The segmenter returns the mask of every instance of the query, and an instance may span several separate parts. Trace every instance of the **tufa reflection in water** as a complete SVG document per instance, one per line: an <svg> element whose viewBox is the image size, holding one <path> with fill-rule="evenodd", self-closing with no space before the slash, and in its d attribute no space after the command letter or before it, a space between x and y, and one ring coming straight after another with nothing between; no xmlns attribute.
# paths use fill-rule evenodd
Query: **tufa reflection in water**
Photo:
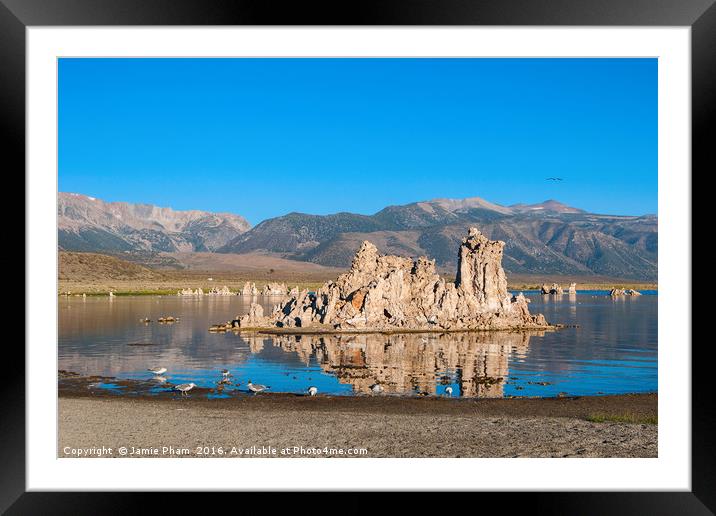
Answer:
<svg viewBox="0 0 716 516"><path fill-rule="evenodd" d="M324 371L336 377L342 384L350 384L356 393L369 394L373 384L382 385L384 393L436 395L441 381L446 384L452 383L448 375L454 372L460 396L489 398L504 397L504 385L509 373L509 357L511 353L524 356L528 349L530 336L542 336L543 332L473 332L469 333L434 334L391 334L331 335L327 336L307 335L273 336L273 343L285 351L298 354L302 361L308 365L313 355ZM249 344L252 350L257 348L249 337Z"/></svg>
<svg viewBox="0 0 716 516"><path fill-rule="evenodd" d="M380 334L295 337L249 333L216 334L205 331L211 321L227 320L248 310L250 302L241 296L208 296L202 299L172 296L119 297L111 303L107 298L63 298L59 300L58 368L87 376L100 376L145 382L151 379L150 367L167 367L168 384L194 382L204 389L215 388L223 369L229 369L238 381L250 378L272 386L274 392L304 394L309 386L316 385L320 396L366 394L368 386L379 381L384 387L383 394L421 395L433 393L441 397L451 385L454 396L558 396L562 391L574 395L612 394L657 391L658 323L658 296L645 290L642 296L613 300L606 291L584 291L572 296L529 296L536 311L555 321L571 326L557 331L527 334L498 332L435 334ZM170 314L181 319L179 324L160 324L155 321ZM264 309L270 311L273 300L266 299ZM149 324L139 322L143 317L154 321Z"/></svg>

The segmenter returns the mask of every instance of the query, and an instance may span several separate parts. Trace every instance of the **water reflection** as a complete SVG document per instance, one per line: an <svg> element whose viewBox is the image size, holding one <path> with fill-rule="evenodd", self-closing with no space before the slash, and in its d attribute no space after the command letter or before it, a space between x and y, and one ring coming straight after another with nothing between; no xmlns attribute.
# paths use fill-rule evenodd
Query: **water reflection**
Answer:
<svg viewBox="0 0 716 516"><path fill-rule="evenodd" d="M118 378L152 380L149 367L167 367L166 377L171 384L190 382L209 388L215 387L227 368L240 383L249 378L272 387L272 391L302 393L311 385L317 385L321 394L365 394L375 382L384 386L384 394L443 395L447 386L452 387L454 396L480 397L519 396L555 396L562 392L579 395L590 394L655 391L657 387L657 295L614 300L603 292L580 292L576 295L550 296L530 295L532 311L544 313L549 321L579 326L554 332L515 333L505 332L385 335L287 336L208 333L208 326L248 312L250 301L239 296L194 298L164 297L59 298L59 329L58 368L81 374L111 376ZM179 317L178 323L158 324L157 319L167 316ZM274 300L259 297L269 311ZM152 323L139 322L147 317Z"/></svg>
<svg viewBox="0 0 716 516"><path fill-rule="evenodd" d="M526 355L531 335L544 335L540 332L522 333L485 332L481 333L362 335L311 336L278 336L273 339L275 344L285 351L296 353L307 366L314 356L323 371L335 376L341 383L350 385L355 393L369 394L371 386L377 383L383 386L385 393L435 395L449 385L457 385L456 394L469 397L502 397L504 393L504 384L508 375L509 358L511 353Z"/></svg>

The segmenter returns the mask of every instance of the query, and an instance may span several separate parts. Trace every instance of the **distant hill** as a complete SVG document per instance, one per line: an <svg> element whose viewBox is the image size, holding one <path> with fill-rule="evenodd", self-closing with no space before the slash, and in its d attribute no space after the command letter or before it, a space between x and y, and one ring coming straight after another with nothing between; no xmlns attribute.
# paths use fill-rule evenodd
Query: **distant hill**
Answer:
<svg viewBox="0 0 716 516"><path fill-rule="evenodd" d="M121 202L107 202L84 195L60 192L58 196L58 241L60 250L116 253L121 252L136 252L213 251L223 246L251 227L244 218L233 214L198 211L181 211L144 204L132 204Z"/></svg>
<svg viewBox="0 0 716 516"><path fill-rule="evenodd" d="M510 206L512 212L521 213L541 213L564 214L587 213L583 210L569 206L554 200L547 200L542 203L529 205L523 204L517 204Z"/></svg>
<svg viewBox="0 0 716 516"><path fill-rule="evenodd" d="M281 253L284 257L336 267L347 267L362 239L376 243L381 252L409 256L427 255L443 267L454 267L459 244L469 226L476 226L492 239L506 241L504 265L508 272L535 274L570 274L611 276L651 281L657 278L658 221L656 216L617 216L594 214L551 200L532 205L501 206L479 198L462 199L439 199L399 206L390 206L370 216L347 213L322 216L293 213L264 221L217 250L223 253L239 253L256 252Z"/></svg>
<svg viewBox="0 0 716 516"><path fill-rule="evenodd" d="M100 279L123 280L154 280L164 278L163 274L133 263L115 257L95 253L59 252L59 280L87 282Z"/></svg>

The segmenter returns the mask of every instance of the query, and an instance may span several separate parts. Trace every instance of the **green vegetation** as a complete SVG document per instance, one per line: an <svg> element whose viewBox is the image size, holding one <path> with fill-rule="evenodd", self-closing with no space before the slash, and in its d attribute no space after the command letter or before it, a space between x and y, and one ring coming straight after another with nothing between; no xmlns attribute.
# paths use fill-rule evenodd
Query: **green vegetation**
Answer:
<svg viewBox="0 0 716 516"><path fill-rule="evenodd" d="M120 291L114 292L114 296L131 296L154 295L176 295L178 288L177 290L158 289L154 290L138 290Z"/></svg>
<svg viewBox="0 0 716 516"><path fill-rule="evenodd" d="M151 289L149 290L124 290L112 291L114 295L118 297L123 296L163 295L176 295L178 289L166 290L168 289ZM59 292L58 295L61 296L76 297L84 295L88 297L108 297L108 291L94 291L88 290L86 291L71 291L70 295L65 292Z"/></svg>
<svg viewBox="0 0 716 516"><path fill-rule="evenodd" d="M58 290L58 296L80 297L84 294L89 297L107 297L110 290L116 297L127 296L141 296L174 295L179 291L187 287L180 285L173 286L160 282L155 286L146 284L139 288L130 285L126 286L115 285L111 286L101 286L76 284L69 288L61 282L61 286ZM232 293L237 294L243 286L244 281L229 280L225 282L217 281L212 284L207 282L190 284L190 288L195 289L200 286L207 294L212 287L220 288L227 284ZM324 282L310 282L301 281L297 282L286 282L289 288L296 286L301 290L306 289L315 291L322 286ZM267 282L256 281L257 288L261 290Z"/></svg>
<svg viewBox="0 0 716 516"><path fill-rule="evenodd" d="M188 286L193 289L200 287L207 293L212 287L222 287L226 285L235 293L242 288L245 281L254 281L260 291L268 281L242 274L234 275L225 279L220 278L212 282L206 282L204 276L208 273L202 273L200 279L188 275L184 281L172 278L162 281L155 281L147 280L141 281L106 281L104 285L89 283L60 281L60 288L57 295L65 295L69 290L71 296L86 294L88 296L107 296L110 289L117 296L170 295L174 295L180 290ZM629 288L637 290L657 290L657 284L621 284L611 283L609 284L578 284L578 290L608 290L614 287L619 288ZM322 286L325 281L292 281L287 275L283 275L274 281L286 283L289 288L297 286L301 289L315 290ZM513 291L522 291L539 290L542 285L526 284L509 284L508 288ZM126 282L130 285L120 285ZM567 283L564 287L566 293ZM453 275L450 280L455 280ZM136 285L137 282L144 285ZM116 285L107 284L111 282Z"/></svg>
<svg viewBox="0 0 716 516"><path fill-rule="evenodd" d="M595 413L587 416L586 420L591 422L600 423L606 423L610 422L617 423L644 424L658 425L658 415L645 415L630 413L615 414Z"/></svg>

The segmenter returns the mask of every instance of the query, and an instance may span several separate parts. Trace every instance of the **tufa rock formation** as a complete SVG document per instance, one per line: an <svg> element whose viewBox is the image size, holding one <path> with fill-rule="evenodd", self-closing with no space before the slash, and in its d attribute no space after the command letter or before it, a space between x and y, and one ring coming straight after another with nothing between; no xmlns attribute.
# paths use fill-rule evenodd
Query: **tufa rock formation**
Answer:
<svg viewBox="0 0 716 516"><path fill-rule="evenodd" d="M231 330L238 330L242 328L252 328L265 327L270 325L270 320L264 316L264 310L261 304L252 302L250 306L248 314L241 316L237 315L234 319L223 324L214 324L209 329L210 332L225 332Z"/></svg>
<svg viewBox="0 0 716 516"><path fill-rule="evenodd" d="M550 286L544 283L541 288L541 294L546 295L544 294L563 295L563 288L558 283L554 283Z"/></svg>
<svg viewBox="0 0 716 516"><path fill-rule="evenodd" d="M279 296L286 296L289 291L288 287L283 283L267 283L261 291L261 295L266 296L272 297Z"/></svg>
<svg viewBox="0 0 716 516"><path fill-rule="evenodd" d="M629 289L613 288L609 294L611 297L632 296L639 296L643 294L633 289Z"/></svg>
<svg viewBox="0 0 716 516"><path fill-rule="evenodd" d="M271 316L272 323L280 327L306 327L319 325L337 330L482 330L550 327L542 314L530 315L528 301L522 294L510 296L504 271L501 265L504 242L490 240L472 227L459 248L458 272L454 283L441 278L436 271L435 262L422 257L415 261L408 258L379 254L375 245L365 240L355 256L350 270L333 281L326 283L316 293L304 290L277 306Z"/></svg>
<svg viewBox="0 0 716 516"><path fill-rule="evenodd" d="M255 283L246 281L243 288L241 291L241 295L244 296L252 296L250 297L256 296L260 293L259 292L255 284Z"/></svg>
<svg viewBox="0 0 716 516"><path fill-rule="evenodd" d="M237 317L240 327L248 327L265 326L268 321L264 316L264 311L262 305L255 303L251 303L250 308L248 314L241 317Z"/></svg>
<svg viewBox="0 0 716 516"><path fill-rule="evenodd" d="M212 296L230 296L234 295L227 286L222 286L224 287L220 289L217 287L212 287L210 291L206 294Z"/></svg>
<svg viewBox="0 0 716 516"><path fill-rule="evenodd" d="M240 292L240 295L245 296L250 296L252 297L260 295L270 297L284 297L288 295L293 295L298 293L297 288L292 290L290 294L288 287L283 283L269 282L260 291L254 282L246 282L244 285Z"/></svg>
<svg viewBox="0 0 716 516"><path fill-rule="evenodd" d="M190 288L186 288L177 292L177 296L191 297L196 296L203 296L204 294L203 290L200 288L195 289L197 290L193 290Z"/></svg>

